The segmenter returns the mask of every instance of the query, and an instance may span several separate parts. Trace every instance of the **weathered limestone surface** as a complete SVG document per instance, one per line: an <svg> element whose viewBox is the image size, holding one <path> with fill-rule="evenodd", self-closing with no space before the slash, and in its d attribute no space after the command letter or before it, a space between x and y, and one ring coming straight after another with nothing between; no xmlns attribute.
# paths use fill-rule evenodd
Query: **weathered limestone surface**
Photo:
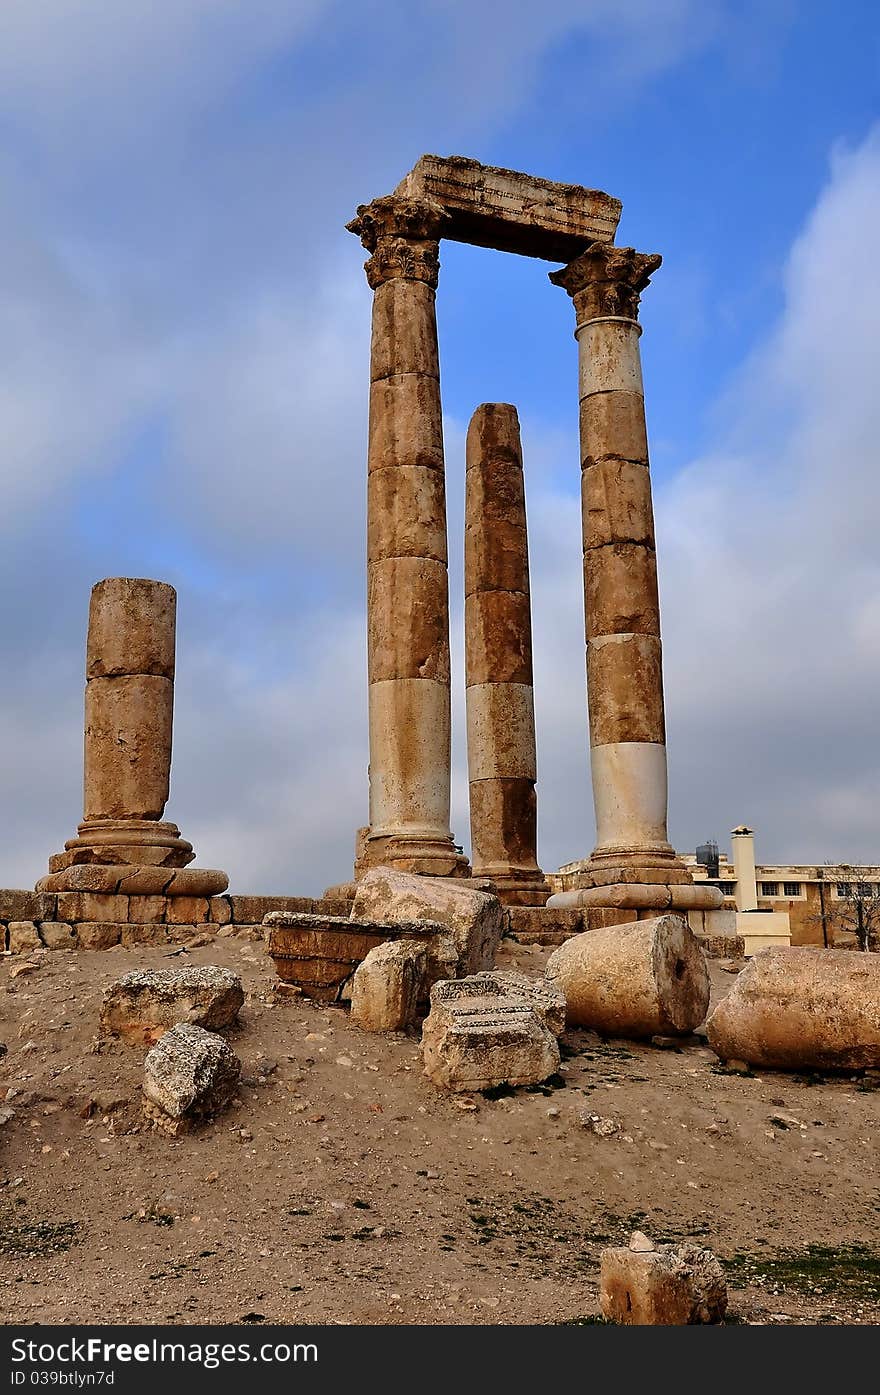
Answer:
<svg viewBox="0 0 880 1395"><path fill-rule="evenodd" d="M546 979L537 979L513 970L494 970L474 974L459 982L467 985L466 989L450 990L447 1000L461 994L503 999L507 1002L527 1005L533 1009L542 1023L557 1037L564 1031L566 1023L566 1002L564 994L558 986Z"/></svg>
<svg viewBox="0 0 880 1395"><path fill-rule="evenodd" d="M373 948L357 968L352 979L350 1021L363 1030L378 1032L405 1030L415 1019L427 967L426 945L423 941L402 939L395 941L387 941Z"/></svg>
<svg viewBox="0 0 880 1395"><path fill-rule="evenodd" d="M717 1323L723 1319L727 1306L727 1288L722 1268L711 1251L690 1243L675 1245L655 1245L636 1232L628 1248L618 1247L603 1250L600 1261L600 1303L603 1316L613 1322L626 1325L683 1325Z"/></svg>
<svg viewBox="0 0 880 1395"><path fill-rule="evenodd" d="M66 923L46 921L42 923L39 928L40 937L46 948L53 950L74 949L77 945L77 935L74 926Z"/></svg>
<svg viewBox="0 0 880 1395"><path fill-rule="evenodd" d="M517 996L508 996L494 979L495 975L480 976L437 983L431 991L431 1010L423 1025L421 1051L425 1072L436 1086L451 1091L483 1090L505 1083L513 1085L534 1084L545 1080L558 1069L560 1057L556 1035L545 1025L534 1005Z"/></svg>
<svg viewBox="0 0 880 1395"><path fill-rule="evenodd" d="M444 463L438 356L434 299L439 265L438 242L447 215L429 199L387 196L361 206L349 226L371 254L366 266L367 280L374 292L368 458L368 649L370 757L370 831L355 869L358 876L370 864L388 863L410 871L443 875L461 874L467 865L456 851L449 826L450 746L449 637Z"/></svg>
<svg viewBox="0 0 880 1395"><path fill-rule="evenodd" d="M232 1025L244 1000L240 977L229 969L211 965L170 969L134 971L124 975L104 992L99 1023L103 1033L143 1038L145 1034L156 1035L182 1022L214 1030ZM143 926L142 930L160 930L164 928Z"/></svg>
<svg viewBox="0 0 880 1395"><path fill-rule="evenodd" d="M141 674L159 676L173 681L175 669L176 595L173 586L147 579L114 577L98 582L92 590L87 645L86 680Z"/></svg>
<svg viewBox="0 0 880 1395"><path fill-rule="evenodd" d="M417 876L382 867L370 870L359 883L352 914L354 920L371 920L389 924L427 920L438 922L449 930L458 948L461 974L475 973L492 967L504 928L503 911L496 895L474 889L462 880Z"/></svg>
<svg viewBox="0 0 880 1395"><path fill-rule="evenodd" d="M211 1117L227 1106L234 1093L241 1073L241 1062L221 1036L191 1024L179 1024L166 1032L148 1053L144 1063L144 1082L143 1087L145 1114L173 1134Z"/></svg>
<svg viewBox="0 0 880 1395"><path fill-rule="evenodd" d="M737 1059L764 1067L795 1070L880 1068L880 955L809 947L768 948L755 955L736 979L733 987L707 1020L708 1042L721 1059Z"/></svg>
<svg viewBox="0 0 880 1395"><path fill-rule="evenodd" d="M640 1037L691 1032L704 1021L709 999L709 976L702 950L684 919L671 914L590 931L571 938L551 955L545 970L548 980L563 991L567 1005L567 1021L572 1025L587 1027L609 1035Z"/></svg>
<svg viewBox="0 0 880 1395"><path fill-rule="evenodd" d="M176 615L176 592L166 583L140 578L109 578L95 584L91 592L86 665L84 771L84 821L62 852L49 858L49 874L38 882L38 890L49 892L83 891L111 897L121 893L208 896L223 891L229 882L224 873L208 869L187 869L194 856L191 843L181 838L177 826L162 819L169 792L172 739ZM108 911L100 919L122 919Z"/></svg>
<svg viewBox="0 0 880 1395"><path fill-rule="evenodd" d="M467 732L473 877L490 877L503 904L544 904L550 892L537 861L536 756L527 535L520 435L516 408L507 404L485 403L475 411L468 429L465 518L465 612Z"/></svg>
<svg viewBox="0 0 880 1395"><path fill-rule="evenodd" d="M12 921L8 927L8 949L14 953L19 953L42 947L42 943L35 923L31 921Z"/></svg>
<svg viewBox="0 0 880 1395"><path fill-rule="evenodd" d="M597 190L545 180L515 171L485 165L459 156L444 157L426 153L400 183L395 192L401 196L431 199L443 208L447 216L442 235L446 238L553 261L568 261L595 240L613 240L621 212L620 201Z"/></svg>

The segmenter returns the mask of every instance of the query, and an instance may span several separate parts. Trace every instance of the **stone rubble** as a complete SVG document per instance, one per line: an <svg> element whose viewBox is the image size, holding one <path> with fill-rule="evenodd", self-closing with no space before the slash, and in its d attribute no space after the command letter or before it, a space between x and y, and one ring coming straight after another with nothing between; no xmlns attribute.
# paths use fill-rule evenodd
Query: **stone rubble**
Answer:
<svg viewBox="0 0 880 1395"><path fill-rule="evenodd" d="M164 1034L148 1053L144 1063L143 1102L145 1115L165 1131L174 1134L184 1132L219 1113L233 1098L241 1073L241 1062L221 1036L189 1023L180 1023Z"/></svg>
<svg viewBox="0 0 880 1395"><path fill-rule="evenodd" d="M600 1262L600 1303L603 1316L611 1322L626 1325L690 1325L722 1322L727 1307L727 1289L722 1268L711 1251L691 1243L672 1245L653 1244L641 1231L633 1233L628 1247L613 1247L602 1251Z"/></svg>
<svg viewBox="0 0 880 1395"><path fill-rule="evenodd" d="M403 939L385 942L371 949L356 970L352 979L350 1021L366 1032L404 1031L415 1019L427 967L425 944L416 940Z"/></svg>
<svg viewBox="0 0 880 1395"><path fill-rule="evenodd" d="M244 998L240 977L229 969L207 965L167 969L137 970L126 974L105 990L100 1015L100 1027L103 1034L139 1039L155 1038L178 1024L184 1023L215 1030L227 1027L235 1020Z"/></svg>
<svg viewBox="0 0 880 1395"><path fill-rule="evenodd" d="M371 920L390 924L423 920L438 922L447 928L456 943L459 956L459 975L471 974L492 968L504 928L503 908L497 897L488 892L475 889L462 879L427 877L397 871L387 867L376 867L367 872L358 885L351 920Z"/></svg>
<svg viewBox="0 0 880 1395"><path fill-rule="evenodd" d="M441 1089L457 1092L484 1090L504 1084L515 1085L539 1084L559 1069L560 1055L557 1039L530 1003L514 995L508 996L498 985L485 982L494 975L479 975L472 978L439 982L431 989L431 1010L423 1025L420 1051L426 1075Z"/></svg>

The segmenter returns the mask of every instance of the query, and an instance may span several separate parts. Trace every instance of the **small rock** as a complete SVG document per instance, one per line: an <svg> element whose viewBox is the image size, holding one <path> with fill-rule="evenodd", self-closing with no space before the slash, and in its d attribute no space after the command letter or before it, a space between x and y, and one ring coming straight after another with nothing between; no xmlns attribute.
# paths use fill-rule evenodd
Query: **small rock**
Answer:
<svg viewBox="0 0 880 1395"><path fill-rule="evenodd" d="M375 1032L404 1031L415 1019L427 971L426 945L416 939L387 940L371 949L355 971L351 986L351 1022L362 1030Z"/></svg>
<svg viewBox="0 0 880 1395"><path fill-rule="evenodd" d="M634 1252L653 1252L655 1249L655 1244L643 1232L636 1230L631 1235L628 1248Z"/></svg>
<svg viewBox="0 0 880 1395"><path fill-rule="evenodd" d="M3 1126L10 1122L15 1116L15 1110L9 1106L0 1107L0 1126Z"/></svg>
<svg viewBox="0 0 880 1395"><path fill-rule="evenodd" d="M580 1117L582 1125L589 1131L599 1137L610 1137L618 1133L621 1127L614 1119L584 1112Z"/></svg>

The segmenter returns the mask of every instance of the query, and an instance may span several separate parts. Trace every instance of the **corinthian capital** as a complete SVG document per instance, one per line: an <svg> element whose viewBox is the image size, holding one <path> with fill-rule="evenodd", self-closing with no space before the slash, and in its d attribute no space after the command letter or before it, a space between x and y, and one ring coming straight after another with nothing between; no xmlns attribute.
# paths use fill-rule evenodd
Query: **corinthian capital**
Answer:
<svg viewBox="0 0 880 1395"><path fill-rule="evenodd" d="M411 198L389 195L357 208L357 216L345 226L360 237L365 248L372 254L365 265L368 284L374 289L393 277L422 281L436 288L439 269L439 239L448 216L443 208L432 200Z"/></svg>
<svg viewBox="0 0 880 1395"><path fill-rule="evenodd" d="M575 302L579 319L607 316L637 319L640 294L662 261L660 254L642 254L631 248L621 248L608 243L595 242L563 269L549 274L551 282L565 289Z"/></svg>

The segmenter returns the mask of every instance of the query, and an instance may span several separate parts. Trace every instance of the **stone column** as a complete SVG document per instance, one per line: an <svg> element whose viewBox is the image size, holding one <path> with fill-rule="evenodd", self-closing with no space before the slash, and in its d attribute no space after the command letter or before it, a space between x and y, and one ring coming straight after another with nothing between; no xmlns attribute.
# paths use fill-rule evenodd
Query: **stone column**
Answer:
<svg viewBox="0 0 880 1395"><path fill-rule="evenodd" d="M194 858L192 844L181 838L177 825L161 820L168 796L171 765L177 594L172 586L148 579L110 578L97 583L91 593L87 644L84 758L84 818L76 837L65 843L65 851L50 858L50 875L39 882L37 890L139 891L148 894L212 895L229 885L225 873L203 868L183 871Z"/></svg>
<svg viewBox="0 0 880 1395"><path fill-rule="evenodd" d="M580 372L580 416L584 585L592 778L598 839L583 880L588 888L624 883L691 884L690 874L676 857L667 837L667 776L661 646L654 529L639 344L638 298L662 259L605 243L593 243L584 253L549 279L569 292L575 305ZM691 906L693 892L713 891L689 886L681 904ZM664 895L657 905L670 904Z"/></svg>
<svg viewBox="0 0 880 1395"><path fill-rule="evenodd" d="M370 762L370 825L355 875L380 862L417 873L448 875L466 874L467 862L456 851L450 830L450 688L445 483L435 299L439 265L438 242L446 214L430 200L387 196L359 208L357 217L348 225L371 254L365 268L373 300L368 462L368 657Z"/></svg>
<svg viewBox="0 0 880 1395"><path fill-rule="evenodd" d="M465 627L467 731L473 877L491 878L504 904L543 905L551 892L537 861L536 755L527 531L519 424L515 406L486 402L474 412L467 435L465 522Z"/></svg>

